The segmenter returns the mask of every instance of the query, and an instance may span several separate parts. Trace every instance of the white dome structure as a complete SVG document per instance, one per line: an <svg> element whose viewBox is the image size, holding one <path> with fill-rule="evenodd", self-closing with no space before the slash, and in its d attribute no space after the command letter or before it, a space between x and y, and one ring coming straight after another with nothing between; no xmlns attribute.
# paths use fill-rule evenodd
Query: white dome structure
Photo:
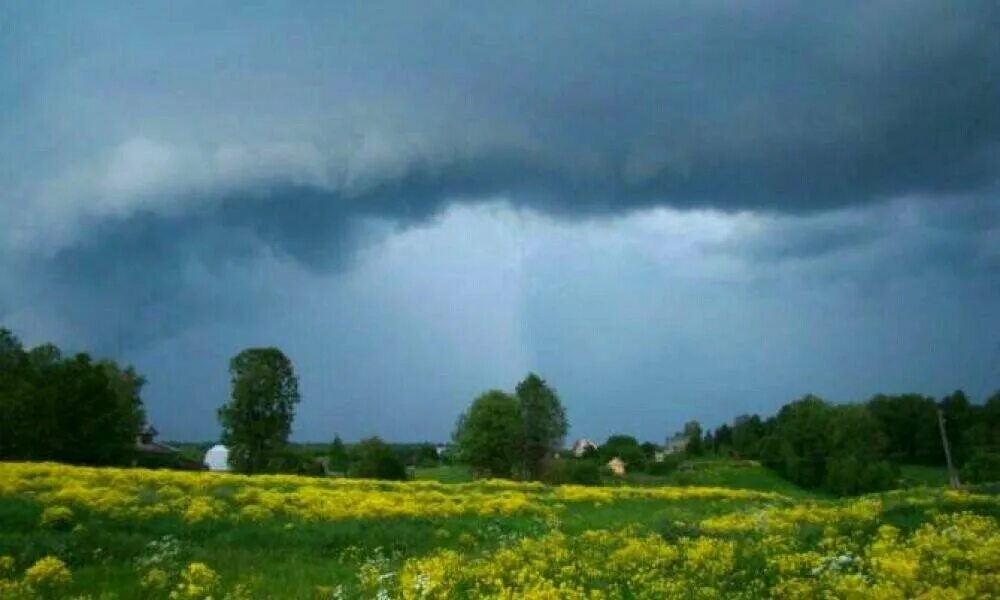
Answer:
<svg viewBox="0 0 1000 600"><path fill-rule="evenodd" d="M228 463L229 450L226 446L219 444L209 449L206 453L203 461L210 471L230 471L229 461Z"/></svg>

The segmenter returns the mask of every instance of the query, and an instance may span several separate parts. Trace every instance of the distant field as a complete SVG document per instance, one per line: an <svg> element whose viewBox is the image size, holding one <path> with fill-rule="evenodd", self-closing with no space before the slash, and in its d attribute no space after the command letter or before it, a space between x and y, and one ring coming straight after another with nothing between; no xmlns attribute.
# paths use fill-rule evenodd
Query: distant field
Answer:
<svg viewBox="0 0 1000 600"><path fill-rule="evenodd" d="M900 474L905 484L910 485L944 486L948 485L948 476L946 468L942 467L935 467L916 465L904 465L900 467Z"/></svg>
<svg viewBox="0 0 1000 600"><path fill-rule="evenodd" d="M793 498L817 498L825 495L819 492L805 490L784 479L771 470L751 461L704 460L688 462L684 467L665 476L653 476L640 473L627 475L626 480L629 484L638 485L701 486L716 486L778 493Z"/></svg>
<svg viewBox="0 0 1000 600"><path fill-rule="evenodd" d="M435 481L443 483L463 483L473 481L468 467L461 465L442 465L442 466L426 468L416 468L414 475L416 480L427 481Z"/></svg>
<svg viewBox="0 0 1000 600"><path fill-rule="evenodd" d="M821 493L805 490L782 478L772 471L752 461L708 460L690 462L691 470L679 470L664 476L649 475L644 473L628 473L623 479L608 474L604 478L606 485L665 486L716 486L778 493L795 498L811 498L823 496ZM472 481L471 475L467 467L462 465L453 465L428 468L419 468L415 470L415 479L420 480L435 481L443 483L460 483Z"/></svg>
<svg viewBox="0 0 1000 600"><path fill-rule="evenodd" d="M671 486L648 480L608 487L549 486L501 481L458 482L469 475L458 466L418 471L418 482L396 483L358 480L72 467L50 464L0 463L0 598L65 598L86 595L93 599L400 598L717 598L914 597L926 593L940 598L987 597L1000 587L1000 500L993 496L924 488L846 500L817 499L774 479L756 465L705 463L666 479L700 485Z"/></svg>

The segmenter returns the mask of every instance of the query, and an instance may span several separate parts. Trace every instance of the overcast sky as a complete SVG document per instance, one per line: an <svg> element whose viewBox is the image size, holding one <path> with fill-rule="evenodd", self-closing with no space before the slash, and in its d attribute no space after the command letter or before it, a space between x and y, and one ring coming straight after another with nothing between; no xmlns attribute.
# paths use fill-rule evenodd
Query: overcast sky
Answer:
<svg viewBox="0 0 1000 600"><path fill-rule="evenodd" d="M860 401L877 392L945 393L962 387L977 400L1000 387L1000 8L998 2L698 2L499 2L476 8L461 2L255 3L7 2L0 5L0 319L30 346L45 341L134 364L149 380L145 396L151 420L167 439L215 439L220 431L214 413L228 395L227 359L246 346L276 345L292 358L302 385L294 438L319 441L377 434L393 440L446 440L459 413L482 390L512 387L530 370L556 387L569 413L572 437L603 438L616 431L659 441L693 418L713 427L743 412L767 412L810 391L835 401Z"/></svg>

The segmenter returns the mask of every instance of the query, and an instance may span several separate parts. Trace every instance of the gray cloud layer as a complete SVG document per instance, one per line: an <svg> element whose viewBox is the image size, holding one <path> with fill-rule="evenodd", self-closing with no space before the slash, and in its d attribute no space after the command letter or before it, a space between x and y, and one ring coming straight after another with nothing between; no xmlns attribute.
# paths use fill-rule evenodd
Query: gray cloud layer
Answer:
<svg viewBox="0 0 1000 600"><path fill-rule="evenodd" d="M238 202L253 206L257 189L313 188L338 209L420 215L446 198L505 193L551 210L615 210L654 204L805 210L860 203L904 194L975 191L995 183L1000 151L1000 45L995 34L1000 11L994 2L905 2L888 4L846 3L820 10L812 3L669 4L655 3L501 6L470 12L446 3L418 7L372 3L334 10L326 5L198 10L176 5L154 9L114 5L104 9L51 5L7 7L5 46L5 165L32 177L13 186L24 202L94 216L123 218L144 210L174 214Z"/></svg>
<svg viewBox="0 0 1000 600"><path fill-rule="evenodd" d="M584 226L657 207L722 210L736 225L727 237L707 239L696 264L726 256L756 264L758 276L844 278L874 286L900 272L933 271L936 283L980 289L976 305L997 299L989 285L1000 269L998 194L1000 158L1000 7L992 1L904 3L631 3L499 4L474 10L455 3L302 3L133 5L128 3L25 3L0 6L0 238L0 317L37 337L47 336L109 352L138 352L219 322L251 324L273 311L267 278L303 267L318 274L340 273L374 242L386 243L410 227L429 225L450 205L500 201ZM455 253L471 252L481 231L468 231L455 240ZM617 285L613 267L594 285ZM543 316L567 310L547 303ZM567 251L567 266L586 253ZM531 351L517 366L532 367Z"/></svg>

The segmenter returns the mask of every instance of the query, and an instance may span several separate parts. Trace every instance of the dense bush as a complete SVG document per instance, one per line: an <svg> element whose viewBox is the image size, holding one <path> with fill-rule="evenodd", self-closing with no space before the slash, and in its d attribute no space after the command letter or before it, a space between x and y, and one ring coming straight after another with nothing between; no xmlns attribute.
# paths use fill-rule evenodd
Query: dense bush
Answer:
<svg viewBox="0 0 1000 600"><path fill-rule="evenodd" d="M339 436L340 435L336 435L328 450L328 459L327 468L331 473L346 474L349 468L350 457L345 445Z"/></svg>
<svg viewBox="0 0 1000 600"><path fill-rule="evenodd" d="M650 475L664 476L674 472L684 459L684 455L678 453L676 454L668 454L660 461L651 461L646 466L646 473Z"/></svg>
<svg viewBox="0 0 1000 600"><path fill-rule="evenodd" d="M321 466L318 473L310 464L317 464L315 460L303 453L298 452L292 448L289 447L282 450L272 452L265 463L259 467L258 471L264 473L283 473L309 475L312 474L322 474Z"/></svg>
<svg viewBox="0 0 1000 600"><path fill-rule="evenodd" d="M600 464L595 460L582 459L574 461L570 474L571 483L582 485L598 485L602 483Z"/></svg>
<svg viewBox="0 0 1000 600"><path fill-rule="evenodd" d="M361 478L395 480L407 480L406 467L390 446L377 437L373 437L361 441L356 448L357 461L351 465L349 473L352 477Z"/></svg>
<svg viewBox="0 0 1000 600"><path fill-rule="evenodd" d="M122 369L112 361L94 361L86 353L64 358L57 347L47 344L25 351L16 337L6 329L0 330L0 460L53 460L70 463L103 465L131 463L135 448L135 437L145 420L140 392L145 380L130 367Z"/></svg>
<svg viewBox="0 0 1000 600"><path fill-rule="evenodd" d="M840 495L851 495L866 492L887 490L892 488L899 475L897 467L886 461L868 461L860 459L856 456L850 456L835 457L828 460L826 468L826 479L823 487L827 490Z"/></svg>
<svg viewBox="0 0 1000 600"><path fill-rule="evenodd" d="M815 396L807 396L781 408L776 417L768 423L769 432L760 441L761 458L767 465L798 485L809 488L821 488L837 494L851 494L888 489L895 480L894 470L883 460L886 438L879 427L879 423L865 405L833 405Z"/></svg>
<svg viewBox="0 0 1000 600"><path fill-rule="evenodd" d="M1000 480L1000 392L995 393L981 405L973 404L962 391L957 391L936 402L931 398L914 394L877 395L865 404L835 405L811 395L783 406L775 416L763 421L758 415L737 417L732 427L723 426L715 430L713 438L717 450L729 450L736 456L758 459L790 480L804 487L819 488L838 494L851 494L888 489L898 478L896 464L919 464L945 466L937 413L942 414L955 465L963 468L963 478L971 483Z"/></svg>
<svg viewBox="0 0 1000 600"><path fill-rule="evenodd" d="M523 461L523 420L519 401L514 396L499 390L491 390L479 396L465 413L459 417L454 435L455 442L460 449L462 459L470 465L474 474L492 477L514 477Z"/></svg>
<svg viewBox="0 0 1000 600"><path fill-rule="evenodd" d="M602 482L601 469L598 460L588 459L548 459L543 462L542 481L551 485L571 484L582 485L598 485Z"/></svg>
<svg viewBox="0 0 1000 600"><path fill-rule="evenodd" d="M1000 482L1000 454L987 452L979 452L972 457L964 466L961 472L961 476L962 480L968 483L987 483Z"/></svg>
<svg viewBox="0 0 1000 600"><path fill-rule="evenodd" d="M202 462L186 457L178 453L162 453L140 452L136 454L134 461L134 465L142 468L155 469L190 470L203 470L206 468Z"/></svg>
<svg viewBox="0 0 1000 600"><path fill-rule="evenodd" d="M481 394L459 418L453 436L461 459L471 466L474 474L495 477L524 477L535 480L544 478L545 461L554 456L561 447L568 425L564 407L555 391L538 375L530 372L516 387L513 394L494 389Z"/></svg>

